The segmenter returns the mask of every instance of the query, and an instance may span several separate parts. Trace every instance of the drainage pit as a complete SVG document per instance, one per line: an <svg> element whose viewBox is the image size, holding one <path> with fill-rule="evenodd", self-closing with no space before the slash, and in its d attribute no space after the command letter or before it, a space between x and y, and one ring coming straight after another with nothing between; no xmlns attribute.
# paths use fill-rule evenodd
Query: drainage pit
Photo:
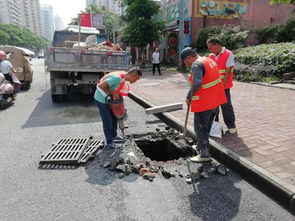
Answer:
<svg viewBox="0 0 295 221"><path fill-rule="evenodd" d="M185 158L191 156L195 154L193 149L184 142L178 142L172 139L161 138L153 139L147 139L145 138L139 139L138 138L134 140L139 149L144 153L144 155L154 161L160 161L164 162L173 160L177 160L180 158Z"/></svg>

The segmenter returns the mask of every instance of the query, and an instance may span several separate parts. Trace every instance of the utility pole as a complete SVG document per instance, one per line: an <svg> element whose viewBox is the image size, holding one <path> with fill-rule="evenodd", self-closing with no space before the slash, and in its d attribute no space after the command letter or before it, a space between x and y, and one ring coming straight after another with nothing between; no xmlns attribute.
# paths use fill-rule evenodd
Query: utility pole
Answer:
<svg viewBox="0 0 295 221"><path fill-rule="evenodd" d="M186 0L180 0L179 3L179 31L178 48L178 65L181 69L182 65L182 62L180 54L184 47L184 8L185 6L184 1Z"/></svg>

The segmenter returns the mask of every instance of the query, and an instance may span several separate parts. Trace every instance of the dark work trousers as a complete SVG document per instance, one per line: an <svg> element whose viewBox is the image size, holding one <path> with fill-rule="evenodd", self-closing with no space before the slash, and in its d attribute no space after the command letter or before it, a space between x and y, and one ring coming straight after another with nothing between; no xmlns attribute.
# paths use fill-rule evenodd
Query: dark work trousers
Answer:
<svg viewBox="0 0 295 221"><path fill-rule="evenodd" d="M209 150L210 150L209 141L209 133L215 116L217 109L211 109L213 110L209 110L201 112L195 112L194 115L194 130L196 134L198 141L197 149L200 154L201 158L206 158L210 157Z"/></svg>
<svg viewBox="0 0 295 221"><path fill-rule="evenodd" d="M234 111L231 100L230 89L225 89L226 99L227 97L227 103L226 103L222 105L221 106L223 118L225 123L228 128L236 128L235 121L235 116ZM219 121L219 109L218 109L215 120L218 121Z"/></svg>
<svg viewBox="0 0 295 221"><path fill-rule="evenodd" d="M96 103L99 110L103 125L103 129L107 144L111 144L113 141L113 140L117 135L117 119L114 115L109 105L107 104L102 103L95 100L95 104Z"/></svg>
<svg viewBox="0 0 295 221"><path fill-rule="evenodd" d="M8 81L13 85L14 85L13 78L12 79L12 74L10 73L5 73L4 76L7 81Z"/></svg>
<svg viewBox="0 0 295 221"><path fill-rule="evenodd" d="M155 68L157 67L159 75L161 75L160 64L154 64L153 62L153 76L155 73Z"/></svg>

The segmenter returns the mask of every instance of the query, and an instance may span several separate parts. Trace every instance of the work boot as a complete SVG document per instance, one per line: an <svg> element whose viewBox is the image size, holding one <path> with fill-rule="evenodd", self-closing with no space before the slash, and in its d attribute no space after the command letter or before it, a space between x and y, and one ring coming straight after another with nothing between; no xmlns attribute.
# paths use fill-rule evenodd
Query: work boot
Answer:
<svg viewBox="0 0 295 221"><path fill-rule="evenodd" d="M237 129L235 128L229 128L229 130L227 132L230 134L236 134L237 133Z"/></svg>
<svg viewBox="0 0 295 221"><path fill-rule="evenodd" d="M199 155L196 156L191 158L190 157L190 161L194 162L195 163L201 163L210 162L211 160L211 158L210 157L206 158L204 158Z"/></svg>
<svg viewBox="0 0 295 221"><path fill-rule="evenodd" d="M116 148L116 144L113 142L111 143L106 145L106 148L115 149Z"/></svg>
<svg viewBox="0 0 295 221"><path fill-rule="evenodd" d="M120 143L124 142L124 138L117 136L113 139L114 143Z"/></svg>

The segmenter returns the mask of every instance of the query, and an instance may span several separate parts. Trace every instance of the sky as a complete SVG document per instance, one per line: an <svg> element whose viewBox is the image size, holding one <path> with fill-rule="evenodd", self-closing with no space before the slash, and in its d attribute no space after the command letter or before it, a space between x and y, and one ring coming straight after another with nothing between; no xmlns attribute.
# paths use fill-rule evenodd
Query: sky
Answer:
<svg viewBox="0 0 295 221"><path fill-rule="evenodd" d="M54 15L58 15L58 16L62 17L64 25L67 26L67 25L71 20L71 18L76 17L78 13L86 8L86 0L40 0L40 4L48 4L52 6Z"/></svg>

